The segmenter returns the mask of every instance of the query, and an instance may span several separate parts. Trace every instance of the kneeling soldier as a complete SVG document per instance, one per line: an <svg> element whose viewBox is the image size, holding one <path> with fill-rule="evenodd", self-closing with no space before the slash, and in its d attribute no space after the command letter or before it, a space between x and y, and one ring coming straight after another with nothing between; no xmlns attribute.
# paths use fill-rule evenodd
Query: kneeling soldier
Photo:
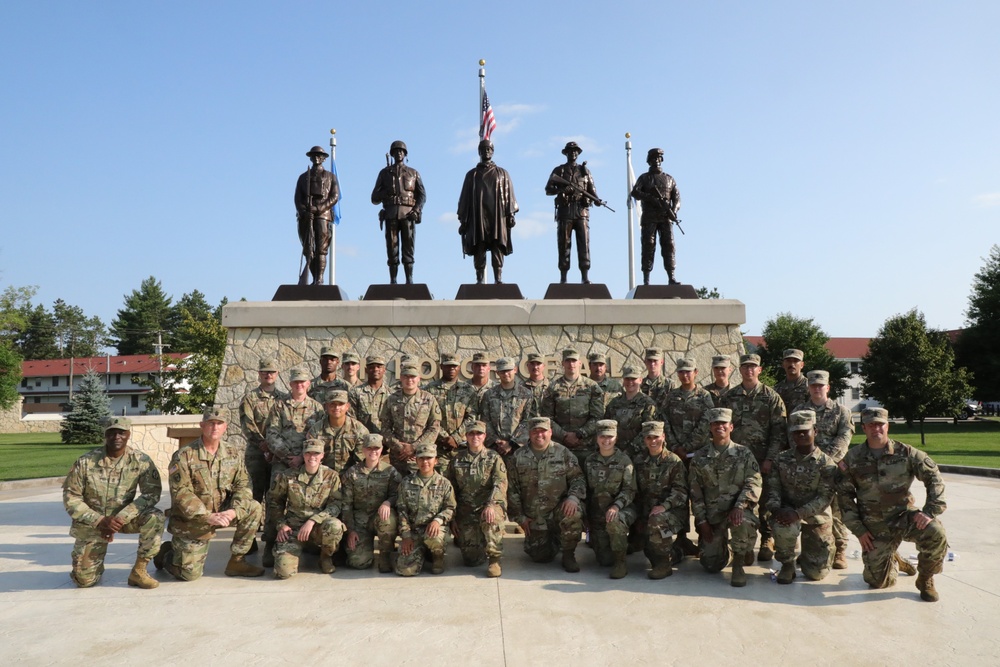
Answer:
<svg viewBox="0 0 1000 667"><path fill-rule="evenodd" d="M675 536L681 534L688 526L688 486L687 475L683 461L665 447L664 422L648 421L642 424L642 431L647 451L634 459L639 517L634 529L642 533L645 553L652 567L648 574L650 579L662 579L672 574L672 562L679 562L683 555L673 548Z"/></svg>
<svg viewBox="0 0 1000 667"><path fill-rule="evenodd" d="M632 462L626 454L616 448L617 424L616 420L598 420L596 432L598 451L587 458L584 464L584 473L587 483L587 513L592 544L599 564L603 566L612 566L610 578L619 579L627 575L626 556L629 526L635 521L637 514L633 501L636 494L636 483Z"/></svg>
<svg viewBox="0 0 1000 667"><path fill-rule="evenodd" d="M400 531L402 539L395 569L399 576L414 576L422 570L427 553L432 557L431 573L439 574L444 571L446 532L444 527L448 525L456 508L455 494L451 483L435 471L437 449L434 444L424 443L416 447L417 472L406 478L400 487L397 508Z"/></svg>
<svg viewBox="0 0 1000 667"><path fill-rule="evenodd" d="M379 558L378 568L380 573L392 572L391 558L397 533L397 515L395 509L401 477L399 472L386 460L382 459L383 437L377 434L370 434L364 437L363 446L364 461L351 467L344 473L342 492L342 518L347 530L346 549L348 566L357 569L371 568L374 558L374 538L378 536Z"/></svg>

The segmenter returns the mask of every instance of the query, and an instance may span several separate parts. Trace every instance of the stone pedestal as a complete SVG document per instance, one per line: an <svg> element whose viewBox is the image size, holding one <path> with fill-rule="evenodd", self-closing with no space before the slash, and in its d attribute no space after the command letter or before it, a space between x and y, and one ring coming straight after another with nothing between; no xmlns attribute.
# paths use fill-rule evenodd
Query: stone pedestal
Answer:
<svg viewBox="0 0 1000 667"><path fill-rule="evenodd" d="M309 285L288 284L280 285L273 296L271 301L343 301L349 299L346 294L338 285Z"/></svg>
<svg viewBox="0 0 1000 667"><path fill-rule="evenodd" d="M517 284L504 283L498 284L480 284L476 283L472 284L461 284L456 296L456 300L484 300L507 299L521 300L524 298Z"/></svg>
<svg viewBox="0 0 1000 667"><path fill-rule="evenodd" d="M428 301L434 299L426 284L401 284L376 284L370 285L364 296L364 301L394 301L398 300L417 301Z"/></svg>
<svg viewBox="0 0 1000 667"><path fill-rule="evenodd" d="M587 284L579 283L551 283L548 287L544 296L544 300L575 299L611 299L611 295L607 285L596 283Z"/></svg>
<svg viewBox="0 0 1000 667"><path fill-rule="evenodd" d="M661 284L657 285L638 285L631 294L629 298L636 299L699 299L696 289L691 285L683 284L665 285Z"/></svg>

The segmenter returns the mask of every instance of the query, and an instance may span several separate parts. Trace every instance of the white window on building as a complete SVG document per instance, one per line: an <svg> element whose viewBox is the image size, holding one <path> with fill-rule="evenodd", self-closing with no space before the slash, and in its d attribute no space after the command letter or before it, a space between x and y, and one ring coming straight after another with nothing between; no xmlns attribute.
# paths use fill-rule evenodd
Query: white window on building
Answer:
<svg viewBox="0 0 1000 667"><path fill-rule="evenodd" d="M852 396L852 400L858 400L861 398L860 389L856 387L855 387L851 389Z"/></svg>

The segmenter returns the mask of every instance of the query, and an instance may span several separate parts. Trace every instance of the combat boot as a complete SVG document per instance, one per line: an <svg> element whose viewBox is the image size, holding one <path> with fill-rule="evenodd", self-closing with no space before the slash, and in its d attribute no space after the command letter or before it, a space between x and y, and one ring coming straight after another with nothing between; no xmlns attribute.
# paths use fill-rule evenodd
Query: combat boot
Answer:
<svg viewBox="0 0 1000 667"><path fill-rule="evenodd" d="M387 550L380 551L378 561L378 571L381 573L388 573L392 572L391 557L391 552Z"/></svg>
<svg viewBox="0 0 1000 667"><path fill-rule="evenodd" d="M130 573L127 581L128 585L137 587L143 589L153 589L158 587L159 583L158 581L150 577L147 571L147 567L150 559L137 557L133 568Z"/></svg>
<svg viewBox="0 0 1000 667"><path fill-rule="evenodd" d="M476 280L477 284L485 284L485 268L483 269L476 269Z"/></svg>
<svg viewBox="0 0 1000 667"><path fill-rule="evenodd" d="M404 269L406 284L413 284L413 276L412 278L413 270L413 265L411 264L404 265Z"/></svg>
<svg viewBox="0 0 1000 667"><path fill-rule="evenodd" d="M917 574L917 570L909 561L905 559L896 552L894 556L898 566L899 571L909 576L913 576Z"/></svg>
<svg viewBox="0 0 1000 667"><path fill-rule="evenodd" d="M743 563L743 559L737 556L733 560L731 579L731 586L736 587L745 587L747 582Z"/></svg>
<svg viewBox="0 0 1000 667"><path fill-rule="evenodd" d="M226 576L258 577L263 575L265 571L264 568L248 563L243 555L234 555L230 557L224 572Z"/></svg>
<svg viewBox="0 0 1000 667"><path fill-rule="evenodd" d="M648 573L648 578L654 580L659 580L671 576L673 571L670 557L666 557L655 561L652 563L652 567Z"/></svg>
<svg viewBox="0 0 1000 667"><path fill-rule="evenodd" d="M643 285L647 285L647 287L650 283L650 271L643 271Z"/></svg>
<svg viewBox="0 0 1000 667"><path fill-rule="evenodd" d="M390 265L389 269L390 277L390 284L397 284L398 269L398 265Z"/></svg>
<svg viewBox="0 0 1000 667"><path fill-rule="evenodd" d="M258 543L256 537L255 537L252 542L249 550L246 555L251 555L257 553L259 549Z"/></svg>
<svg viewBox="0 0 1000 667"><path fill-rule="evenodd" d="M154 566L158 570L162 570L166 564L168 556L172 553L172 543L170 540L162 542L160 549L153 559Z"/></svg>
<svg viewBox="0 0 1000 667"><path fill-rule="evenodd" d="M796 577L795 561L790 561L782 564L781 569L776 578L777 583L782 584L790 584Z"/></svg>
<svg viewBox="0 0 1000 667"><path fill-rule="evenodd" d="M699 556L699 549L686 534L684 534L677 537L676 543L680 546L684 556Z"/></svg>
<svg viewBox="0 0 1000 667"><path fill-rule="evenodd" d="M265 541L264 546L264 552L262 556L262 566L269 568L274 566L274 548L275 544L274 541Z"/></svg>
<svg viewBox="0 0 1000 667"><path fill-rule="evenodd" d="M588 277L588 270L582 268L581 273L581 280L582 284L590 284L591 282Z"/></svg>
<svg viewBox="0 0 1000 667"><path fill-rule="evenodd" d="M763 541L757 555L757 560L763 562L772 560L774 556L774 552L773 550L774 544L772 538L768 538L767 540Z"/></svg>
<svg viewBox="0 0 1000 667"><path fill-rule="evenodd" d="M561 270L560 273L560 283L564 285L567 281L567 271L565 270Z"/></svg>
<svg viewBox="0 0 1000 667"><path fill-rule="evenodd" d="M620 579L626 577L628 573L628 570L624 553L615 552L614 557L614 562L610 574L610 579Z"/></svg>
<svg viewBox="0 0 1000 667"><path fill-rule="evenodd" d="M749 566L753 565L754 561L754 555L752 550L745 553L742 557L742 561L744 566ZM734 554L733 558L734 562L739 556Z"/></svg>
<svg viewBox="0 0 1000 667"><path fill-rule="evenodd" d="M502 572L500 564L500 557L489 557L489 564L485 575L489 578L495 578L500 577Z"/></svg>
<svg viewBox="0 0 1000 667"><path fill-rule="evenodd" d="M920 598L925 601L931 602L935 602L939 600L939 595L936 590L933 581L933 575L927 575L920 573L917 578L915 583L916 587L920 592Z"/></svg>
<svg viewBox="0 0 1000 667"><path fill-rule="evenodd" d="M319 564L320 571L327 574L333 574L336 570L333 560L333 554L325 549L320 553Z"/></svg>
<svg viewBox="0 0 1000 667"><path fill-rule="evenodd" d="M436 575L443 573L445 568L444 563L444 553L433 553L432 558L431 573Z"/></svg>
<svg viewBox="0 0 1000 667"><path fill-rule="evenodd" d="M848 565L846 555L846 545L837 545L834 560L832 565L832 569L839 569L837 570L847 569Z"/></svg>
<svg viewBox="0 0 1000 667"><path fill-rule="evenodd" d="M494 278L495 284L502 284L502 269L498 267L493 267Z"/></svg>
<svg viewBox="0 0 1000 667"><path fill-rule="evenodd" d="M563 551L562 556L562 566L564 570L569 573L576 573L580 571L580 567L575 557L575 549L568 549Z"/></svg>

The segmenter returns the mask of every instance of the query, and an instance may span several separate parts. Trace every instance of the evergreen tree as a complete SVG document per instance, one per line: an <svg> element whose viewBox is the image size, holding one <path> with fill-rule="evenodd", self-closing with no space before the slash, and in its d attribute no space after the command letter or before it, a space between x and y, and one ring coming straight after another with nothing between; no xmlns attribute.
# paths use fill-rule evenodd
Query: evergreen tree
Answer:
<svg viewBox="0 0 1000 667"><path fill-rule="evenodd" d="M61 429L62 442L70 444L102 443L104 426L111 415L110 400L106 393L102 376L90 369L84 376L79 389L74 395L71 410L64 420Z"/></svg>
<svg viewBox="0 0 1000 667"><path fill-rule="evenodd" d="M791 348L802 350L804 354L804 372L815 370L824 370L830 372L830 397L835 399L847 390L847 378L850 373L847 364L835 358L825 346L830 337L811 319L798 318L789 313L781 313L766 322L762 334L764 342L759 352L762 364L768 374L780 380L785 378L785 372L782 366L784 350Z"/></svg>
<svg viewBox="0 0 1000 667"><path fill-rule="evenodd" d="M170 343L170 333L174 330L177 317L176 311L171 305L172 300L163 290L160 281L151 276L142 282L139 290L133 290L131 294L125 296L124 308L120 309L110 327L111 341L117 348L119 355L146 354L154 353L158 338L157 331L163 332L163 343Z"/></svg>
<svg viewBox="0 0 1000 667"><path fill-rule="evenodd" d="M60 359L60 353L55 334L55 320L43 305L39 304L29 311L26 318L26 326L17 337L16 342L20 354L24 359L35 360Z"/></svg>
<svg viewBox="0 0 1000 667"><path fill-rule="evenodd" d="M966 313L967 327L959 336L955 348L958 363L968 368L973 374L974 392L972 396L982 401L1000 401L1000 304L1000 245L994 245L982 268L975 276Z"/></svg>
<svg viewBox="0 0 1000 667"><path fill-rule="evenodd" d="M172 347L170 351L179 352L200 352L199 347L200 342L197 335L191 335L191 323L206 323L215 317L212 307L207 302L203 293L196 289L190 293L184 294L175 306L176 318L179 327L173 333L171 340Z"/></svg>
<svg viewBox="0 0 1000 667"><path fill-rule="evenodd" d="M0 409L8 409L14 405L19 395L17 387L21 379L21 369L22 359L12 345L6 341L0 340Z"/></svg>
<svg viewBox="0 0 1000 667"><path fill-rule="evenodd" d="M57 299L53 304L52 315L56 340L59 347L60 358L74 357L79 358L97 356L104 344L107 336L104 324L98 317L87 317L80 306L71 306L61 299Z"/></svg>

